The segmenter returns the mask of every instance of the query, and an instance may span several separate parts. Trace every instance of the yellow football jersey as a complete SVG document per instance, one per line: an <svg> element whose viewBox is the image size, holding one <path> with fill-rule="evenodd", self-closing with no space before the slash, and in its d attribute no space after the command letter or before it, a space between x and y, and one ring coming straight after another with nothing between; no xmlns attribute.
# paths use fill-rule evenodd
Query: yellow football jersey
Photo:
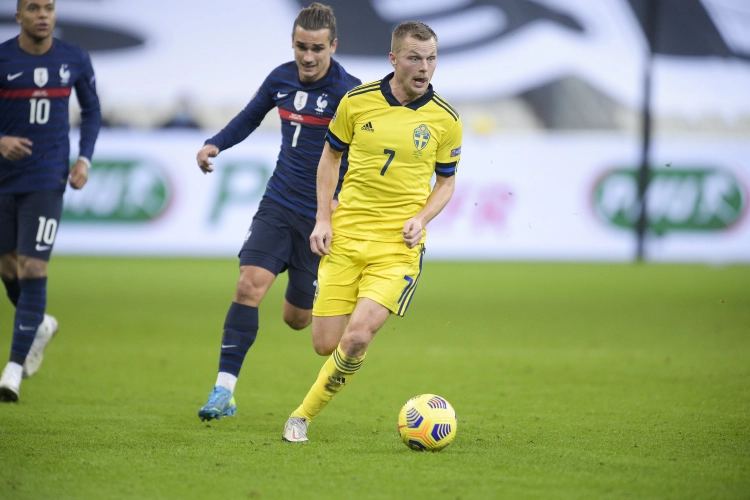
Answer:
<svg viewBox="0 0 750 500"><path fill-rule="evenodd" d="M393 95L389 83L392 73L383 79L355 87L341 100L336 113L329 126L327 139L332 148L338 151L348 150L349 165L338 199L340 203L332 217L333 234L341 234L354 239L388 242L403 241L402 232L405 222L423 208L432 189L430 182L433 174L449 177L455 174L461 153L462 123L456 111L429 86L428 91L418 99L403 107Z"/></svg>

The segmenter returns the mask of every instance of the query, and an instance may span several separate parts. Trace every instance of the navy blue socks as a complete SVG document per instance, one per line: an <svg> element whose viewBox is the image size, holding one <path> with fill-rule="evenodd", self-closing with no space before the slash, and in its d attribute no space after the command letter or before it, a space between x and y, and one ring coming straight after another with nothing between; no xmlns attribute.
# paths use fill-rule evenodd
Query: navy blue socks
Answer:
<svg viewBox="0 0 750 500"><path fill-rule="evenodd" d="M225 320L219 366L219 372L225 372L238 377L247 352L254 342L257 334L258 326L258 308L244 305L233 302L228 311Z"/></svg>
<svg viewBox="0 0 750 500"><path fill-rule="evenodd" d="M47 292L47 276L42 278L24 279L18 280L20 291L16 306L10 361L23 365L36 334L37 329L43 320L46 306Z"/></svg>

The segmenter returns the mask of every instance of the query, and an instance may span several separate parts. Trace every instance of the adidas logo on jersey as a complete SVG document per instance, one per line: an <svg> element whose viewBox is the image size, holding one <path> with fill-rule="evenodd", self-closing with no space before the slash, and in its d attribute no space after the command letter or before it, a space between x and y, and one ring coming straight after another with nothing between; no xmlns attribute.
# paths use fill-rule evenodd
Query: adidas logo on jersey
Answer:
<svg viewBox="0 0 750 500"><path fill-rule="evenodd" d="M371 122L368 122L360 128L362 129L360 130L374 132L374 128L372 126Z"/></svg>

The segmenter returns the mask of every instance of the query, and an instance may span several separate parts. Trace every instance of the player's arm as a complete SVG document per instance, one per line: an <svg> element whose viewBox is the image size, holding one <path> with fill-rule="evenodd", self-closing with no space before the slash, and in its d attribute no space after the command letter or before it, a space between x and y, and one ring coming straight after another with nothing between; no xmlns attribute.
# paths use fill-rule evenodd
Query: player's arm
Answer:
<svg viewBox="0 0 750 500"><path fill-rule="evenodd" d="M75 83L76 95L81 108L81 117L79 151L79 157L71 169L69 176L69 185L75 189L81 189L87 182L95 145L101 126L101 113L99 100L96 92L94 72L89 59L86 54L83 73Z"/></svg>
<svg viewBox="0 0 750 500"><path fill-rule="evenodd" d="M12 161L17 161L27 156L32 154L31 146L33 146L33 142L27 138L0 134L0 155L7 160Z"/></svg>
<svg viewBox="0 0 750 500"><path fill-rule="evenodd" d="M331 224L332 202L338 181L340 164L343 153L332 148L329 142L326 142L318 164L317 177L317 204L316 223L310 238L311 250L318 255L328 255L330 244L333 234Z"/></svg>
<svg viewBox="0 0 750 500"><path fill-rule="evenodd" d="M199 167L204 174L213 172L212 163L208 158L214 158L222 151L230 148L247 138L260 124L268 112L276 106L270 91L270 74L244 109L236 116L215 136L205 141L204 145L199 151L196 158Z"/></svg>
<svg viewBox="0 0 750 500"><path fill-rule="evenodd" d="M420 242L423 234L423 230L432 219L438 215L449 202L454 192L455 186L455 175L448 177L437 175L435 185L424 206L417 215L406 221L403 231L403 237L404 241L409 248L412 248Z"/></svg>

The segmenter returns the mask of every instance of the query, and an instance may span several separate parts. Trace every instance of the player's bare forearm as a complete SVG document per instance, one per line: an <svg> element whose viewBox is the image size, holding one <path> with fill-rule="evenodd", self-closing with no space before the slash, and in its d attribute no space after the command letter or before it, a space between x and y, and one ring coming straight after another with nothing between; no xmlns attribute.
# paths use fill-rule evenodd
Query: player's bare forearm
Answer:
<svg viewBox="0 0 750 500"><path fill-rule="evenodd" d="M316 184L317 192L317 207L316 220L326 220L330 221L332 210L332 202L338 180L342 153L331 148L329 143L326 142L319 161Z"/></svg>
<svg viewBox="0 0 750 500"><path fill-rule="evenodd" d="M423 230L431 220L439 214L449 202L454 192L455 186L455 176L447 177L437 176L435 185L424 206L420 212L412 218L406 221L403 231L403 237L404 241L409 248L416 246L421 240Z"/></svg>
<svg viewBox="0 0 750 500"><path fill-rule="evenodd" d="M423 208L415 217L420 220L421 224L425 226L444 209L452 197L455 187L455 176L448 177L436 176L436 183Z"/></svg>
<svg viewBox="0 0 750 500"><path fill-rule="evenodd" d="M69 183L72 188L76 189L80 189L84 187L87 182L88 178L89 170L89 164L83 160L79 159L70 170L69 179Z"/></svg>
<svg viewBox="0 0 750 500"><path fill-rule="evenodd" d="M342 154L332 149L326 141L319 163L317 173L317 202L316 223L310 238L311 251L320 256L330 254L329 249L332 238L331 215L333 207L332 202L338 180L338 176Z"/></svg>

